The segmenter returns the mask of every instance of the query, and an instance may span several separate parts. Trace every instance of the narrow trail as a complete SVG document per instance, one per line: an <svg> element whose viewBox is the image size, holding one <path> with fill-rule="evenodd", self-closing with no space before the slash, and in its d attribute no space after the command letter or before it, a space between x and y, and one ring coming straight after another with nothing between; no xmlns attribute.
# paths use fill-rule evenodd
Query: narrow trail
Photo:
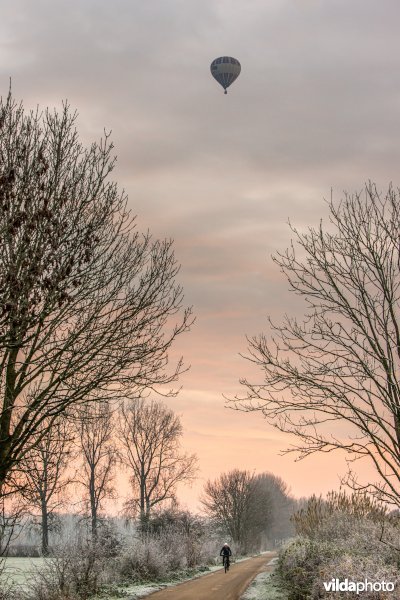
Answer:
<svg viewBox="0 0 400 600"><path fill-rule="evenodd" d="M266 571L271 571L274 567L267 564L276 556L276 552L269 552L260 556L231 565L229 572L225 573L222 569L216 572L154 593L147 597L151 600L222 600L238 600L258 573Z"/></svg>

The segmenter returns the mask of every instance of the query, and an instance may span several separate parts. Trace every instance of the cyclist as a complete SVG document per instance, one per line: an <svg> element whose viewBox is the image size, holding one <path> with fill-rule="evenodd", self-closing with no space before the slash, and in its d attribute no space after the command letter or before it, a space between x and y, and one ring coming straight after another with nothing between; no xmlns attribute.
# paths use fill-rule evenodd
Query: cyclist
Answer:
<svg viewBox="0 0 400 600"><path fill-rule="evenodd" d="M220 552L220 556L222 556L222 563L224 567L225 565L225 560L227 563L227 568L229 568L230 558L232 556L232 552L228 544L229 543L225 543L222 548Z"/></svg>

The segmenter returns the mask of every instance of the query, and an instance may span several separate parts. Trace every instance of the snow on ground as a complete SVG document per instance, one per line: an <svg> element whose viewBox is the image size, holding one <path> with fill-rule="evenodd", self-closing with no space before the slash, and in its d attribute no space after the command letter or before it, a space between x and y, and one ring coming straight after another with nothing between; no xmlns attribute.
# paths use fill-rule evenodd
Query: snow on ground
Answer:
<svg viewBox="0 0 400 600"><path fill-rule="evenodd" d="M287 595L281 590L279 588L276 583L275 578L272 573L260 573L252 583L245 593L241 598L241 600L287 600Z"/></svg>
<svg viewBox="0 0 400 600"><path fill-rule="evenodd" d="M283 591L277 586L276 577L273 573L262 572L255 578L246 591L241 597L241 600L287 600L287 597ZM271 560L269 564L271 565L276 564L277 560L276 558Z"/></svg>
<svg viewBox="0 0 400 600"><path fill-rule="evenodd" d="M113 596L113 595L107 596L105 600L112 600L121 598L121 590L128 600L136 600L144 597L152 593L161 589L166 586L158 586L154 584L144 584L142 585L135 585L129 586L122 588L118 588L117 595Z"/></svg>

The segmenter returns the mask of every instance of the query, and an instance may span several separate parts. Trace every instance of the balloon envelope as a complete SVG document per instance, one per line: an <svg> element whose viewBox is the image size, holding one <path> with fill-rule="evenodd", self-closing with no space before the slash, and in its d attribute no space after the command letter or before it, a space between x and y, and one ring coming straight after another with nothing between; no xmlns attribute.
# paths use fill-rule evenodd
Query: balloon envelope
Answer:
<svg viewBox="0 0 400 600"><path fill-rule="evenodd" d="M224 56L223 57L219 57L213 60L210 67L211 73L212 75L224 89L227 94L227 88L234 82L239 75L241 70L241 66L238 60L232 57Z"/></svg>

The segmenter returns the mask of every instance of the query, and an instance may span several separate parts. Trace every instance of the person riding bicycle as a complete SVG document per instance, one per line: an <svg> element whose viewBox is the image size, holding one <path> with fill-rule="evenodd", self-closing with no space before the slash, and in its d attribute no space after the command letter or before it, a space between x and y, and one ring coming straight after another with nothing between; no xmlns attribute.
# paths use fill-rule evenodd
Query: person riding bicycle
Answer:
<svg viewBox="0 0 400 600"><path fill-rule="evenodd" d="M228 544L229 543L225 543L222 548L220 552L220 556L222 556L222 561L223 565L225 564L225 560L227 560L229 565L229 559L232 555L232 552Z"/></svg>

